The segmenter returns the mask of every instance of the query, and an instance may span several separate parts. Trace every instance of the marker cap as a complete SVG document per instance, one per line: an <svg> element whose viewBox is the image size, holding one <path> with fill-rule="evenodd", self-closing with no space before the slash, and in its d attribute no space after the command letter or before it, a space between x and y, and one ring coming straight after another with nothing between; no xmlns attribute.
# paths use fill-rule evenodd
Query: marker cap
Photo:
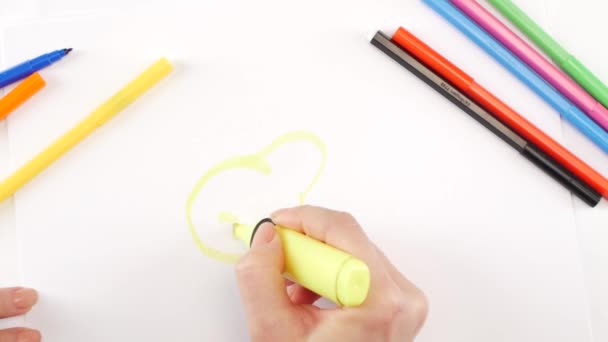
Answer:
<svg viewBox="0 0 608 342"><path fill-rule="evenodd" d="M367 265L360 260L352 258L345 262L341 269L340 269L336 283L337 302L342 305L348 307L353 307L361 305L365 300L369 291L370 281L370 274Z"/></svg>
<svg viewBox="0 0 608 342"><path fill-rule="evenodd" d="M0 100L0 120L1 120L8 116L14 110L25 102L46 85L45 81L38 73L34 73L27 78Z"/></svg>

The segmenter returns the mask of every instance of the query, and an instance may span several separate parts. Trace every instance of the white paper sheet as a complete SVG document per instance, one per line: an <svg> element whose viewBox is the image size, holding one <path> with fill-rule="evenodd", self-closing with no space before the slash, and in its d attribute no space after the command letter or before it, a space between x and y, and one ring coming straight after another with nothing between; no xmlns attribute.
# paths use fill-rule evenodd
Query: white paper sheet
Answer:
<svg viewBox="0 0 608 342"><path fill-rule="evenodd" d="M586 1L582 3L559 0L547 4L547 10L549 21L548 32L602 80L608 81L608 69L606 65L608 54L605 43L605 29L600 27L605 26L605 15L608 9L608 3L600 1ZM590 210L583 207L577 208L577 221L579 228L579 235L591 307L591 314L594 331L595 341L608 341L608 294L606 290L608 286L608 223L608 204L598 210ZM564 135L574 151L592 161L593 165L604 174L608 174L608 157L587 146L587 142L575 133L573 128L565 127Z"/></svg>
<svg viewBox="0 0 608 342"><path fill-rule="evenodd" d="M7 32L7 60L15 62L49 49L75 47L74 54L43 72L50 85L19 114L10 119L10 140L16 166L26 161L164 53L177 66L174 74L23 188L16 196L17 225L22 246L22 263L26 284L41 290L41 301L27 321L44 332L45 341L234 341L246 339L245 323L231 267L206 258L195 247L185 222L185 200L197 180L207 169L228 157L255 152L285 132L303 129L317 133L328 146L328 165L308 202L353 212L378 244L402 272L423 288L431 300L431 314L419 341L590 341L589 320L570 194L486 130L368 43L370 33L377 29L394 30L399 24L407 27L555 137L561 139L559 116L492 60L420 2L318 1L299 5L270 1L209 2L190 15L170 10L162 17L139 16L123 18L89 16L10 28ZM217 186L206 199L262 216L276 207L297 204L297 198L278 196L282 187L264 192L264 181L248 183L238 174L239 186ZM316 162L314 152L302 150L306 158L293 161L294 152L276 156L278 182L303 174ZM201 203L197 213L202 235L213 238L219 227Z"/></svg>

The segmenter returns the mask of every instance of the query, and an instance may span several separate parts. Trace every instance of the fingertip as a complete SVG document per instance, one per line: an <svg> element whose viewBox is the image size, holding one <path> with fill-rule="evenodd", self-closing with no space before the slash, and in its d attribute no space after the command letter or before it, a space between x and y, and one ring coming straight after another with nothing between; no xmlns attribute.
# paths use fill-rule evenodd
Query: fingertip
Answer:
<svg viewBox="0 0 608 342"><path fill-rule="evenodd" d="M31 308L38 300L38 294L36 290L29 288L17 288L13 293L13 303L16 309L21 310L25 310Z"/></svg>
<svg viewBox="0 0 608 342"><path fill-rule="evenodd" d="M17 335L17 342L40 342L41 340L41 334L38 330L28 329L22 329Z"/></svg>
<svg viewBox="0 0 608 342"><path fill-rule="evenodd" d="M32 295L33 303L32 305L34 305L38 302L39 298L39 294L37 290L33 289L29 289L32 291Z"/></svg>
<svg viewBox="0 0 608 342"><path fill-rule="evenodd" d="M41 333L37 330L26 328L10 328L8 329L0 330L0 341L5 342L40 342L42 338L41 337Z"/></svg>
<svg viewBox="0 0 608 342"><path fill-rule="evenodd" d="M268 222L261 225L258 229L253 239L251 247L254 248L270 243L277 238L277 234L273 224Z"/></svg>

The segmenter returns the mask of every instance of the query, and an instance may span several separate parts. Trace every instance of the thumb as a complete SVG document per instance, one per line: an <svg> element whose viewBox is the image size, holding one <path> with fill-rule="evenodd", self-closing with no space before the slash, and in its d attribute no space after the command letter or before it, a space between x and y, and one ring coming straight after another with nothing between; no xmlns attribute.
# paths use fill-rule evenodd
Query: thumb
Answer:
<svg viewBox="0 0 608 342"><path fill-rule="evenodd" d="M276 315L286 311L292 305L285 289L285 281L282 276L284 269L284 258L281 241L272 223L266 223L259 228L253 240L250 251L237 263L236 273L242 299L249 323L254 324L256 319L268 316L268 314Z"/></svg>

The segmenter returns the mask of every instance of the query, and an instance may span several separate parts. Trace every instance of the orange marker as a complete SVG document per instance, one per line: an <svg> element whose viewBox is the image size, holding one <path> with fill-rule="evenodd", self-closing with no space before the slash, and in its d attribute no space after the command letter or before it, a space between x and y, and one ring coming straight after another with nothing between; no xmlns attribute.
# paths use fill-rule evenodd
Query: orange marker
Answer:
<svg viewBox="0 0 608 342"><path fill-rule="evenodd" d="M27 78L20 84L0 100L0 120L4 119L14 110L30 98L47 84L42 77L37 73L34 73Z"/></svg>

